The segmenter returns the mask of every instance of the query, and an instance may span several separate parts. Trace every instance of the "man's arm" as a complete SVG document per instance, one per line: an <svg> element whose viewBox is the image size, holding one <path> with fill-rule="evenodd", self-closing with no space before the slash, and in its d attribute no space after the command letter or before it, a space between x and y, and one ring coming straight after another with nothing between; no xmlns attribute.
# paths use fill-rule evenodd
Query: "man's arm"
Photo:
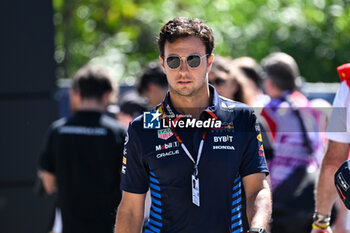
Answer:
<svg viewBox="0 0 350 233"><path fill-rule="evenodd" d="M337 210L338 210L336 219L332 227L335 233L346 233L348 232L346 228L347 216L348 211L347 209L340 198L338 197L336 202Z"/></svg>
<svg viewBox="0 0 350 233"><path fill-rule="evenodd" d="M256 173L244 177L242 179L245 191L246 198L247 204L247 215L250 227L253 228L258 228L260 227L266 229L271 215L272 209L271 193L269 184L268 183L267 178L265 173Z"/></svg>
<svg viewBox="0 0 350 233"><path fill-rule="evenodd" d="M47 194L49 194L49 195L57 191L56 180L55 175L49 172L44 170L40 170L38 173L39 178L43 181L43 185Z"/></svg>
<svg viewBox="0 0 350 233"><path fill-rule="evenodd" d="M320 214L330 216L333 205L336 199L337 195L336 189L334 185L334 175L336 171L347 158L349 150L349 143L342 143L330 140L329 139L329 144L328 149L323 159L320 172L319 178L317 184L315 200L316 198L316 211ZM313 233L318 232L317 229L313 229ZM326 232L332 232L329 227Z"/></svg>
<svg viewBox="0 0 350 233"><path fill-rule="evenodd" d="M144 216L144 209L146 193L144 194L136 194L123 191L122 199L118 209L117 216L116 220L115 233L140 233L143 222Z"/></svg>

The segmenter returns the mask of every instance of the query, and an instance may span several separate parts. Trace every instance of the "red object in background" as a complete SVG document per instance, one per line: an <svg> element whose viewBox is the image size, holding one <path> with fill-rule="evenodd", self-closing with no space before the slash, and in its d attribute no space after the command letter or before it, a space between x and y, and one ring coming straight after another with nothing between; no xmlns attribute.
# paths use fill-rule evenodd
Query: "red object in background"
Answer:
<svg viewBox="0 0 350 233"><path fill-rule="evenodd" d="M350 63L345 63L347 64L344 64L338 67L337 68L338 73L342 82L345 81L346 81L349 88L350 88ZM349 151L347 159L349 160L350 158L350 148Z"/></svg>
<svg viewBox="0 0 350 233"><path fill-rule="evenodd" d="M346 81L348 86L350 87L350 63L347 63L342 65L338 67L337 66L337 70L339 74L341 81Z"/></svg>

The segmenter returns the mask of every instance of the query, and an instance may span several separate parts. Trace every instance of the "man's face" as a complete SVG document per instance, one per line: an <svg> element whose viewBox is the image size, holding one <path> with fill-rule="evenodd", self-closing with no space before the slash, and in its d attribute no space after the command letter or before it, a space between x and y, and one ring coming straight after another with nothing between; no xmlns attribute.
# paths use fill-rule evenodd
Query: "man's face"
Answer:
<svg viewBox="0 0 350 233"><path fill-rule="evenodd" d="M178 39L172 43L166 42L164 46L164 60L161 56L160 59L161 63L168 80L169 88L170 92L177 95L186 96L195 96L204 93L207 89L208 81L207 74L210 70L211 66L214 57L212 54L208 57L204 56L206 53L204 44L199 38L192 36L193 37L181 38ZM181 57L182 61L180 67L176 69L171 69L166 65L166 60L170 55L175 55ZM194 54L202 56L201 61L200 66L193 68L189 67L186 61L187 57Z"/></svg>
<svg viewBox="0 0 350 233"><path fill-rule="evenodd" d="M166 94L168 89L164 87L159 86L158 84L150 83L148 86L147 90L143 91L142 95L146 97L150 104L152 108L162 102Z"/></svg>
<svg viewBox="0 0 350 233"><path fill-rule="evenodd" d="M271 94L272 84L272 80L271 82L270 78L266 77L263 82L263 86L265 91L267 95L271 97L272 93Z"/></svg>

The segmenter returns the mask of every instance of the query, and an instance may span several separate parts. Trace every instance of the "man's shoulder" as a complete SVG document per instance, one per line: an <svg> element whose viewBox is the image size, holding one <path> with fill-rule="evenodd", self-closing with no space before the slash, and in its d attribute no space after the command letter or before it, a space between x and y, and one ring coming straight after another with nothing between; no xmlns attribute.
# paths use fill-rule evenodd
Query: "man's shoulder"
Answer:
<svg viewBox="0 0 350 233"><path fill-rule="evenodd" d="M236 101L220 96L219 99L219 103L218 110L229 113L231 112L238 113L253 113L253 108L252 108L246 104Z"/></svg>
<svg viewBox="0 0 350 233"><path fill-rule="evenodd" d="M143 127L145 120L144 120L146 116L146 121L150 119L147 118L152 115L151 120L158 120L160 121L161 117L161 115L163 112L163 111L160 104L154 107L150 110L145 112L134 119L131 122L129 128L130 126L133 127L135 129L140 129ZM153 115L156 118L154 119L153 119Z"/></svg>
<svg viewBox="0 0 350 233"><path fill-rule="evenodd" d="M342 91L348 92L350 88L347 84L347 83L343 81L343 83L342 81L339 87Z"/></svg>
<svg viewBox="0 0 350 233"><path fill-rule="evenodd" d="M249 128L254 120L255 121L256 117L254 115L254 110L249 106L243 103L236 101L231 100L221 97L220 96L218 109L216 113L216 114L218 118L222 123L225 127L228 126L234 126L234 128L238 131L246 131L248 126Z"/></svg>
<svg viewBox="0 0 350 233"><path fill-rule="evenodd" d="M101 115L100 122L99 122L101 126L112 131L116 133L121 133L125 132L126 129L118 122L113 118L109 116L105 115Z"/></svg>
<svg viewBox="0 0 350 233"><path fill-rule="evenodd" d="M219 101L220 107L235 106L237 108L246 108L250 109L251 107L248 105L241 102L236 101L226 98L222 96L219 96Z"/></svg>
<svg viewBox="0 0 350 233"><path fill-rule="evenodd" d="M350 97L349 92L349 88L346 82L344 80L340 85L339 87L333 103L334 107L339 107L344 105L346 100L347 101Z"/></svg>
<svg viewBox="0 0 350 233"><path fill-rule="evenodd" d="M140 115L135 118L130 122L130 126L131 126L136 129L142 126L143 121L144 117L144 114L142 114Z"/></svg>
<svg viewBox="0 0 350 233"><path fill-rule="evenodd" d="M68 118L64 117L65 118L61 118L55 121L51 124L50 129L52 131L54 131L63 126L67 124Z"/></svg>

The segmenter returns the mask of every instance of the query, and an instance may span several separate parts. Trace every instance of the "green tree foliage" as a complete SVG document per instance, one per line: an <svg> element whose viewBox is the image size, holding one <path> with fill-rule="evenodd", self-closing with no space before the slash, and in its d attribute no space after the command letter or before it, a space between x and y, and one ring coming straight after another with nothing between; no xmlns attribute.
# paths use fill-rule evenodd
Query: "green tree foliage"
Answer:
<svg viewBox="0 0 350 233"><path fill-rule="evenodd" d="M197 17L205 21L214 31L216 42L215 54L234 57L245 56L251 56L259 61L271 52L280 51L288 53L294 57L298 63L302 74L310 82L321 81L326 82L339 81L335 70L337 66L350 61L350 0L208 0L78 0L53 0L55 12L54 20L56 28L56 49L55 58L58 64L57 74L58 78L70 77L79 67L88 62L99 63L109 68L121 82L132 84L140 69L147 63L158 58L156 40L160 27L166 22L176 16Z"/></svg>

